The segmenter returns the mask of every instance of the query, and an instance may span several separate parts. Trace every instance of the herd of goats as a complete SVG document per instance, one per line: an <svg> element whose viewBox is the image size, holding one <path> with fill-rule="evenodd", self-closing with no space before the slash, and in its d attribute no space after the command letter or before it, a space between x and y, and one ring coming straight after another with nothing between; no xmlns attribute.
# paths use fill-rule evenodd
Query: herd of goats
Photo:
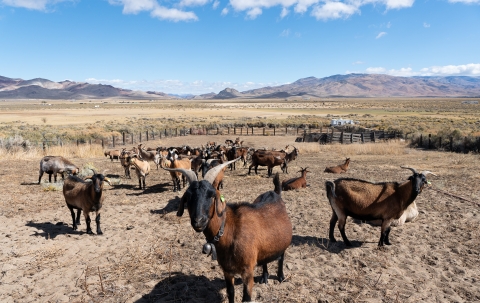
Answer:
<svg viewBox="0 0 480 303"><path fill-rule="evenodd" d="M273 167L278 166L286 173L289 162L297 158L299 150L295 147L289 152L290 146L280 151L246 148L238 140L218 144L210 142L200 148L178 147L146 149L140 144L131 150L107 150L104 154L112 160L118 159L124 168L126 177L130 177L130 170L134 169L138 177L140 189L145 189L145 179L150 171L150 162L170 172L175 192L189 184L180 201L177 216L182 216L186 205L194 231L204 233L207 242L203 247L203 252L219 263L224 273L229 303L234 302L234 275L240 274L243 281L243 301L251 301L255 266L261 265L264 269L259 283L267 283L269 277L267 264L278 259L277 279L282 282L285 278L283 271L284 254L292 239L292 225L281 195L282 191L305 188L307 168L300 168L301 176L281 182L277 172L273 178L274 190L261 194L251 203L226 203L220 191L225 170L229 167L234 171L236 162L240 160L245 164L250 161L248 174L259 166L267 166L267 175L271 177ZM426 176L433 173L429 171L418 172L412 167L401 167L411 171L412 175L404 182L386 182L374 183L354 178L343 178L325 182L326 194L332 210L329 231L329 240L335 243L334 228L338 221L338 228L346 246L352 246L345 233L346 216L382 227L378 246L390 245L389 235L391 226L401 225L416 218L418 211L414 200L428 182ZM79 168L65 158L58 156L46 156L40 161L39 185L44 172L48 174L50 183L52 174L56 183L57 174L69 174L64 178L63 193L73 221L73 230L77 230L82 210L86 221L88 235L92 233L89 213L95 211L97 234L102 234L100 226L100 212L104 198L103 191L104 181L111 185L110 179L102 174L93 171L93 175L83 179L78 177ZM327 173L342 173L347 171L350 161L349 157L342 165L324 168ZM202 181L197 175L202 171Z"/></svg>

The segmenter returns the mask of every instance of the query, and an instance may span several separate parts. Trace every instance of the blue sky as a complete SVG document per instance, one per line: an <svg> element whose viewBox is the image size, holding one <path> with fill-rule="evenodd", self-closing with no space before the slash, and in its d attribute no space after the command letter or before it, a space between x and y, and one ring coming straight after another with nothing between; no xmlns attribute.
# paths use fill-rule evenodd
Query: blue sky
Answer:
<svg viewBox="0 0 480 303"><path fill-rule="evenodd" d="M0 76L25 79L44 78L54 81L70 80L79 82L100 83L135 90L151 90L177 94L218 92L227 86L242 91L259 87L280 85L311 76L320 78L336 74L361 73L379 73L400 76L430 75L435 76L459 75L480 76L480 0L280 0L30 0L0 0Z"/></svg>

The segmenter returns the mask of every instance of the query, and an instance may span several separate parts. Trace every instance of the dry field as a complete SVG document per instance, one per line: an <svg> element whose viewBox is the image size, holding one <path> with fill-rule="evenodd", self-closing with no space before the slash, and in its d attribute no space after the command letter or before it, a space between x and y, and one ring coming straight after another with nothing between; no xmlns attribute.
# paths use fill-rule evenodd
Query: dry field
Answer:
<svg viewBox="0 0 480 303"><path fill-rule="evenodd" d="M464 104L467 98L445 99L434 98L412 99L390 98L366 99L324 98L326 99L293 101L277 100L227 100L139 101L111 100L60 101L44 100L0 101L0 138L18 135L31 141L40 141L43 137L48 140L111 137L112 133L119 132L136 133L147 130L157 130L166 128L206 126L265 125L274 124L278 126L311 124L328 126L331 118L336 117L347 118L359 121L361 127L398 131L404 133L435 133L442 132L448 136L455 130L462 136L480 136L480 104Z"/></svg>
<svg viewBox="0 0 480 303"><path fill-rule="evenodd" d="M293 227L293 240L286 252L285 265L286 279L282 284L275 280L276 262L269 265L271 276L267 285L254 283L254 301L266 302L480 302L480 234L479 230L480 176L478 155L411 150L400 142L358 145L336 145L322 146L312 143L300 143L300 157L289 166L289 175L280 173L281 180L297 176L300 167L309 167L307 189L282 193ZM222 271L216 262L201 253L205 238L192 229L187 215L175 217L181 193L173 193L170 177L165 171L153 169L146 180L147 190L139 190L137 178L125 179L120 163L104 158L99 147L94 147L51 149L49 153L67 156L80 167L94 167L101 171L105 169L115 185L105 188L106 201L102 213L103 236L87 235L83 218L78 231L72 231L72 221L61 192L61 184L37 183L39 161L42 156L39 152L1 154L0 184L3 189L0 201L0 302L227 302ZM337 243L328 243L328 228L331 211L325 195L324 182L340 177L322 172L325 167L341 163L347 157L351 158L350 170L343 176L375 181L405 181L412 173L399 167L404 164L422 170L430 170L439 176L430 176L431 187L424 190L416 199L420 212L415 222L391 230L392 245L382 249L377 248L380 231L378 227L347 222L346 232L355 247L347 249L336 229ZM222 192L229 203L252 201L260 194L273 188L272 179L266 176L266 169L259 169L259 175L247 175L248 169L237 167L237 171L227 171ZM245 137L245 145L256 147L275 147L279 149L294 142L294 137L252 137ZM197 146L209 140L224 142L227 137L186 136L155 142L164 146L186 144ZM242 292L241 279L236 279L236 303L241 301ZM262 272L258 267L256 277Z"/></svg>

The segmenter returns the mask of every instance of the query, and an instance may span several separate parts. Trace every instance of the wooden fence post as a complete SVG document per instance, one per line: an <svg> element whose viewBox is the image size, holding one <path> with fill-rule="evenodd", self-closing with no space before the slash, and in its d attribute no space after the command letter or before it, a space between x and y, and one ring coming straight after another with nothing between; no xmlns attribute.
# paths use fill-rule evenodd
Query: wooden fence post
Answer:
<svg viewBox="0 0 480 303"><path fill-rule="evenodd" d="M140 130L139 135L139 141L141 144L142 140L142 134Z"/></svg>
<svg viewBox="0 0 480 303"><path fill-rule="evenodd" d="M285 127L285 136L289 135L288 134L288 127Z"/></svg>
<svg viewBox="0 0 480 303"><path fill-rule="evenodd" d="M376 141L375 134L375 132L372 132L372 140L375 144Z"/></svg>
<svg viewBox="0 0 480 303"><path fill-rule="evenodd" d="M263 129L263 134L265 137L265 126Z"/></svg>
<svg viewBox="0 0 480 303"><path fill-rule="evenodd" d="M254 128L252 126L251 131L252 136L254 133Z"/></svg>
<svg viewBox="0 0 480 303"><path fill-rule="evenodd" d="M274 137L276 134L276 127L275 126L273 127Z"/></svg>
<svg viewBox="0 0 480 303"><path fill-rule="evenodd" d="M112 135L112 142L114 149L115 147L115 137L116 136Z"/></svg>
<svg viewBox="0 0 480 303"><path fill-rule="evenodd" d="M42 143L42 148L45 153L46 150L46 144L44 140ZM78 140L77 141L78 143ZM77 145L78 147L78 144Z"/></svg>
<svg viewBox="0 0 480 303"><path fill-rule="evenodd" d="M135 134L131 133L131 143L133 146L134 142L134 135Z"/></svg>
<svg viewBox="0 0 480 303"><path fill-rule="evenodd" d="M123 144L124 146L125 144L125 132L122 132Z"/></svg>
<svg viewBox="0 0 480 303"><path fill-rule="evenodd" d="M240 135L244 136L243 135L243 126L240 130Z"/></svg>
<svg viewBox="0 0 480 303"><path fill-rule="evenodd" d="M147 129L146 132L146 141L149 141L149 133Z"/></svg>
<svg viewBox="0 0 480 303"><path fill-rule="evenodd" d="M361 136L361 142L364 143L364 134L362 131Z"/></svg>
<svg viewBox="0 0 480 303"><path fill-rule="evenodd" d="M101 143L102 141L102 149L104 149L104 140L103 137Z"/></svg>
<svg viewBox="0 0 480 303"><path fill-rule="evenodd" d="M439 148L437 149L441 149L442 147L442 139L443 138L439 137Z"/></svg>
<svg viewBox="0 0 480 303"><path fill-rule="evenodd" d="M178 128L175 128L175 135L177 138L178 134Z"/></svg>
<svg viewBox="0 0 480 303"><path fill-rule="evenodd" d="M421 134L420 139L420 147L423 147L423 134Z"/></svg>
<svg viewBox="0 0 480 303"><path fill-rule="evenodd" d="M152 139L155 140L155 136L154 133L155 133L153 129L151 133L152 133Z"/></svg>
<svg viewBox="0 0 480 303"><path fill-rule="evenodd" d="M230 127L228 127L228 134L230 134Z"/></svg>
<svg viewBox="0 0 480 303"><path fill-rule="evenodd" d="M340 138L340 143L343 144L344 142L344 133L342 130Z"/></svg>
<svg viewBox="0 0 480 303"><path fill-rule="evenodd" d="M429 134L428 137L428 149L431 149L431 134Z"/></svg>
<svg viewBox="0 0 480 303"><path fill-rule="evenodd" d="M234 135L236 135L236 127L234 127Z"/></svg>
<svg viewBox="0 0 480 303"><path fill-rule="evenodd" d="M453 152L453 137L450 137L450 151Z"/></svg>
<svg viewBox="0 0 480 303"><path fill-rule="evenodd" d="M353 131L350 135L350 143L353 143Z"/></svg>

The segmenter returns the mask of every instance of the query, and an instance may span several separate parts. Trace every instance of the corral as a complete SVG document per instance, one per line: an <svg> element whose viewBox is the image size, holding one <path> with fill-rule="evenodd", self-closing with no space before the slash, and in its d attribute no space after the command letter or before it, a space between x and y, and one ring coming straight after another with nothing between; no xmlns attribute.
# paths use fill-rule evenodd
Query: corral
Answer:
<svg viewBox="0 0 480 303"><path fill-rule="evenodd" d="M478 155L408 149L403 142L322 145L307 143L293 143L295 136L272 137L243 137L245 146L275 148L280 149L292 143L300 150L298 159L289 164L290 174L279 173L281 180L291 178L300 167L309 167L308 186L305 190L282 192L293 227L293 240L285 255L285 281L279 284L272 275L268 285L255 283L253 300L263 302L465 302L479 301L480 245L479 218L480 176ZM176 218L176 210L184 189L179 193L172 192L170 175L162 170L151 172L146 190L138 190L137 180L122 178L124 171L119 162L112 162L104 157L99 146L57 147L56 153L69 157L79 167L94 167L101 171L106 169L113 186L105 185L105 201L102 211L102 236L84 234L84 226L73 232L70 222L71 218L60 190L47 183L37 184L37 167L40 157L36 154L4 155L0 183L3 189L0 207L0 243L1 253L0 302L224 302L226 297L224 279L218 264L201 253L205 237L192 231L188 217ZM357 225L349 220L347 224L354 248L347 248L342 241L328 243L328 229L331 210L325 195L324 182L336 178L323 172L326 165L344 160L347 156L353 159L345 176L374 181L404 181L411 174L399 166L406 165L435 172L438 176L429 178L432 186L424 190L416 200L421 215L413 222L391 230L392 247L377 249L378 228L365 224ZM223 195L228 202L251 202L260 194L272 189L271 178L266 178L266 168L259 168L259 175L247 176L247 168L225 172ZM198 146L212 140L224 143L226 136L188 136L164 139L151 145L174 146L185 144ZM236 301L241 299L240 279L235 280ZM269 272L276 273L276 263L270 263ZM261 268L257 268L255 275L260 276Z"/></svg>

